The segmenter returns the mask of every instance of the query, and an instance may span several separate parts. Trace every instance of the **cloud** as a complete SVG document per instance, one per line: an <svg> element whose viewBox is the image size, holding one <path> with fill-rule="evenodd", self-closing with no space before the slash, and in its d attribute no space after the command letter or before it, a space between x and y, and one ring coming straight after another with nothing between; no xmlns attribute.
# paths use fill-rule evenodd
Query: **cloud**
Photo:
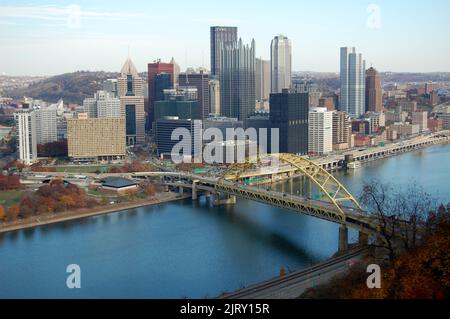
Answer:
<svg viewBox="0 0 450 319"><path fill-rule="evenodd" d="M51 6L0 6L0 18L18 18L42 20L65 21L75 14L81 18L104 19L117 19L140 18L145 17L145 14L134 12L117 12L101 11L85 10L78 6L73 5L65 7Z"/></svg>

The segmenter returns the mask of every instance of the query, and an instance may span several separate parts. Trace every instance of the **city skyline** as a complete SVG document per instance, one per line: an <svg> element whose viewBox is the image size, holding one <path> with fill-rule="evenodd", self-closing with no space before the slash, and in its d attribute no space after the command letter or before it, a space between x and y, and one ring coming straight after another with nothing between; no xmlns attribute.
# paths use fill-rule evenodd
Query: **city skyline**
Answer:
<svg viewBox="0 0 450 319"><path fill-rule="evenodd" d="M21 1L4 1L0 6L0 39L3 51L3 58L0 62L0 74L11 75L53 75L80 70L105 71L116 71L127 56L132 58L141 73L147 64L159 58L167 62L174 56L183 70L190 66L203 66L210 70L210 26L238 26L240 37L247 43L254 37L256 44L256 56L266 59L270 58L270 41L276 35L282 33L292 40L293 71L339 72L339 48L345 46L355 46L364 54L368 66L374 65L380 72L425 72L450 71L450 62L446 57L450 45L444 41L436 41L430 49L422 45L423 41L409 41L406 46L401 35L412 35L418 39L426 39L431 33L435 39L443 39L449 23L445 21L445 8L449 7L449 2L437 0L426 10L420 10L409 2L399 1L393 4L383 0L372 5L366 1L352 1L344 4L326 0L320 4L279 2L279 6L289 5L291 10L283 14L283 19L275 19L271 10L251 1L239 4L240 11L236 12L236 1L213 5L206 2L191 4L175 1L167 3L110 3L79 1L75 3L63 0L56 5L48 1L29 2ZM169 6L175 9L166 10ZM248 16L248 12L256 13ZM159 27L167 23L163 29Z"/></svg>

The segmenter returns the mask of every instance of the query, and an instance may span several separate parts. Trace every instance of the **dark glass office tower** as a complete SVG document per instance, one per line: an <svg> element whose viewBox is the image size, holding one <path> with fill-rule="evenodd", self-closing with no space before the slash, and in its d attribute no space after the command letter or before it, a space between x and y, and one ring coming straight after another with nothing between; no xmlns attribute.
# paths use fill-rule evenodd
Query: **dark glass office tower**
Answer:
<svg viewBox="0 0 450 319"><path fill-rule="evenodd" d="M309 106L309 93L293 93L286 89L281 92L283 93L270 94L270 118L271 128L279 128L279 151L282 153L289 153L301 155L308 153L308 128Z"/></svg>
<svg viewBox="0 0 450 319"><path fill-rule="evenodd" d="M220 74L220 42L226 47L226 46L235 44L237 41L237 27L214 26L210 28L210 39L211 69L211 73L212 77L218 77Z"/></svg>
<svg viewBox="0 0 450 319"><path fill-rule="evenodd" d="M241 121L244 121L244 126L246 126L245 122L250 114L255 111L256 102L255 91L255 42L253 39L250 45L243 45L241 38L239 42L232 46L222 47L221 54L221 71L219 79L220 83L221 111L221 115L232 118L237 118Z"/></svg>
<svg viewBox="0 0 450 319"><path fill-rule="evenodd" d="M171 74L167 73L160 73L155 76L154 81L154 102L160 101L164 100L164 90L172 88L172 83Z"/></svg>
<svg viewBox="0 0 450 319"><path fill-rule="evenodd" d="M197 94L198 102L200 106L201 110L201 119L204 119L208 117L210 112L209 93L209 74L204 72L200 72L198 73L180 73L178 81L180 87L193 87L197 88Z"/></svg>

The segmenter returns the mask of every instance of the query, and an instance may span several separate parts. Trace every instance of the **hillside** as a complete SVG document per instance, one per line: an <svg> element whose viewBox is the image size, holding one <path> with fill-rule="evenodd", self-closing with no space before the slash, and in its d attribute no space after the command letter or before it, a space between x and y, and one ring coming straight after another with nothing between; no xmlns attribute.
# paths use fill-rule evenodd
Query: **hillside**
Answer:
<svg viewBox="0 0 450 319"><path fill-rule="evenodd" d="M96 91L102 89L102 84L106 79L113 78L117 78L119 74L114 72L94 71L76 71L78 72L68 73L46 78L40 81L36 82L25 88L19 88L5 89L2 95L19 99L25 96L43 100L54 103L63 98L65 103L71 103L82 104L84 98L93 96ZM450 82L450 73L404 73L382 72L381 76L383 83L401 82L418 83L424 83L430 81L446 81ZM340 85L339 75L337 73L315 72L294 72L298 76L303 76L311 79L317 83L321 89L328 90L326 89L334 90L338 89ZM140 76L146 79L146 73L141 73Z"/></svg>
<svg viewBox="0 0 450 319"><path fill-rule="evenodd" d="M31 97L37 99L41 99L52 103L57 102L61 97L65 103L73 103L82 104L84 98L93 96L96 91L101 89L103 81L110 78L116 78L119 73L99 71L99 72L78 71L73 73L68 73L47 78L41 81L35 83L26 88L16 89L5 92L5 96L16 98L20 98L24 96Z"/></svg>

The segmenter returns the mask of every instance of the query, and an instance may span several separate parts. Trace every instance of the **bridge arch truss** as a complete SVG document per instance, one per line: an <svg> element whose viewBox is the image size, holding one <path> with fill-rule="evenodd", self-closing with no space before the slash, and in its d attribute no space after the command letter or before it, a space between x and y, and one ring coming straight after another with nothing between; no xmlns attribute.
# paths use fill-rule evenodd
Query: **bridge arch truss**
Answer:
<svg viewBox="0 0 450 319"><path fill-rule="evenodd" d="M287 163L293 167L304 176L305 176L317 186L324 196L334 207L340 215L343 221L347 216L340 205L343 205L354 207L359 210L363 211L362 207L350 192L331 174L320 166L307 159L304 157L292 154L272 154L271 157L275 157L281 162ZM249 159L243 163L238 163L231 165L228 169L222 176L222 180L237 180L256 163L263 159L259 157L253 160Z"/></svg>

